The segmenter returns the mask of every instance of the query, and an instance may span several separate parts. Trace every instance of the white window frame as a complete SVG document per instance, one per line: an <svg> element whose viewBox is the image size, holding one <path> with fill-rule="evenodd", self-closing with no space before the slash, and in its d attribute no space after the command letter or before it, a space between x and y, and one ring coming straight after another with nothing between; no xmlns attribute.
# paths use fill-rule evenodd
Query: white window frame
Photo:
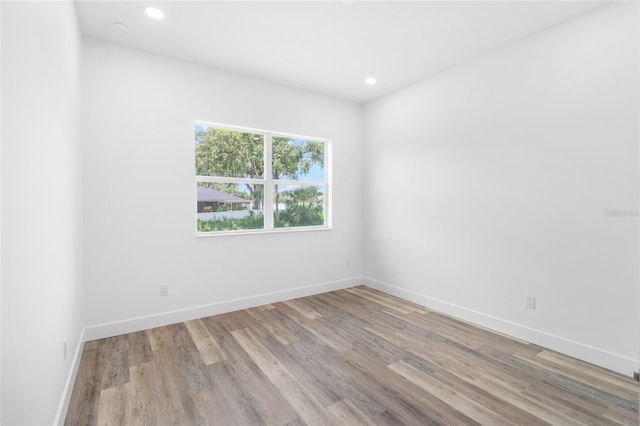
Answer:
<svg viewBox="0 0 640 426"><path fill-rule="evenodd" d="M252 184L264 185L264 229L256 229L201 232L197 232L197 194L195 198L196 236L201 237L246 234L301 232L324 230L332 230L332 175L331 171L332 149L332 141L327 139L239 126L215 123L195 119L195 125L262 135L264 139L264 178L244 178L209 176L203 176L195 175L196 189L199 182L217 183ZM272 178L272 141L274 136L323 143L324 147L324 181L282 180ZM319 186L324 187L324 225L306 226L283 228L275 228L273 219L274 213L274 207L273 200L275 184L281 185L304 186ZM192 158L195 158L195 144Z"/></svg>

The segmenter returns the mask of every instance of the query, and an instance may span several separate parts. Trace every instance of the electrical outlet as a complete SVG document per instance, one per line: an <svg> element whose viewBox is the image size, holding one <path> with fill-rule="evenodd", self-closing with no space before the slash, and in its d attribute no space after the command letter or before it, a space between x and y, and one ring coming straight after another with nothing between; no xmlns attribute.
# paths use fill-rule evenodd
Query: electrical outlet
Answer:
<svg viewBox="0 0 640 426"><path fill-rule="evenodd" d="M349 268L351 267L351 259L347 259L346 262L346 267Z"/></svg>
<svg viewBox="0 0 640 426"><path fill-rule="evenodd" d="M161 285L160 286L160 296L168 296L169 294L169 285L167 284L163 284Z"/></svg>
<svg viewBox="0 0 640 426"><path fill-rule="evenodd" d="M63 341L63 360L66 359L67 355L67 341L66 337Z"/></svg>
<svg viewBox="0 0 640 426"><path fill-rule="evenodd" d="M535 296L527 295L525 296L526 300L525 307L529 309L535 309Z"/></svg>

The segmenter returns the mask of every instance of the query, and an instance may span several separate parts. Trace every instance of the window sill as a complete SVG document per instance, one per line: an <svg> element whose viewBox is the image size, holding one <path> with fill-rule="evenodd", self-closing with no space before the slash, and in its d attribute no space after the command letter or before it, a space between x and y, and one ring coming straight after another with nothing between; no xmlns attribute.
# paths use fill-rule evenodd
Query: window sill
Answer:
<svg viewBox="0 0 640 426"><path fill-rule="evenodd" d="M244 235L253 235L276 234L307 232L329 231L333 228L325 226L319 226L317 227L284 228L269 230L248 230L244 231L240 230L236 231L202 233L195 233L195 238L221 237Z"/></svg>

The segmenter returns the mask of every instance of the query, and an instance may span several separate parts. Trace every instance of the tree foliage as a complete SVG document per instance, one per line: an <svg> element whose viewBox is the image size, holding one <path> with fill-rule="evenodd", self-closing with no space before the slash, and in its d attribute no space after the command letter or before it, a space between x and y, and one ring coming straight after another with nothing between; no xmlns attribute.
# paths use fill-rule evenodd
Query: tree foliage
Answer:
<svg viewBox="0 0 640 426"><path fill-rule="evenodd" d="M251 211L246 217L240 218L223 218L223 219L207 221L197 220L197 232L212 232L237 230L260 229L264 227L263 214L256 214Z"/></svg>
<svg viewBox="0 0 640 426"><path fill-rule="evenodd" d="M322 194L315 185L307 187L302 187L287 191L281 192L281 198L286 207L280 214L280 218L276 218L275 227L307 226L320 225L324 224L324 210Z"/></svg>
<svg viewBox="0 0 640 426"><path fill-rule="evenodd" d="M207 128L196 133L196 174L203 176L222 176L229 177L262 178L264 174L264 165L263 152L264 142L262 136L253 134L223 129Z"/></svg>
<svg viewBox="0 0 640 426"><path fill-rule="evenodd" d="M264 178L264 143L263 136L255 134L216 128L206 128L196 132L196 174L203 176L217 176L247 178ZM296 180L308 172L314 164L324 167L324 144L318 142L297 140L280 137L272 137L272 178L277 179L283 179Z"/></svg>
<svg viewBox="0 0 640 426"><path fill-rule="evenodd" d="M272 177L275 179L283 179L296 180L308 173L313 165L317 164L324 168L324 146L322 143L310 141L300 141L279 137L272 137L272 144L273 159L272 166Z"/></svg>

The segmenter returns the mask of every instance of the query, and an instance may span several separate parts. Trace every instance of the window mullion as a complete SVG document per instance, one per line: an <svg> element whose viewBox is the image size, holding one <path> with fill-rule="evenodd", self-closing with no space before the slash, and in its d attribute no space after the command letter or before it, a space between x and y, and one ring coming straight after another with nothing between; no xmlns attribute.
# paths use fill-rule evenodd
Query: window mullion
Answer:
<svg viewBox="0 0 640 426"><path fill-rule="evenodd" d="M272 134L266 133L264 140L264 230L272 230L274 227L273 208L274 190L272 180Z"/></svg>
<svg viewBox="0 0 640 426"><path fill-rule="evenodd" d="M297 186L320 186L324 187L326 185L325 181L316 181L288 180L280 179L278 180L273 180L272 183L274 185Z"/></svg>
<svg viewBox="0 0 640 426"><path fill-rule="evenodd" d="M196 182L219 183L249 184L264 184L264 179L246 178L221 177L215 176L196 176Z"/></svg>

